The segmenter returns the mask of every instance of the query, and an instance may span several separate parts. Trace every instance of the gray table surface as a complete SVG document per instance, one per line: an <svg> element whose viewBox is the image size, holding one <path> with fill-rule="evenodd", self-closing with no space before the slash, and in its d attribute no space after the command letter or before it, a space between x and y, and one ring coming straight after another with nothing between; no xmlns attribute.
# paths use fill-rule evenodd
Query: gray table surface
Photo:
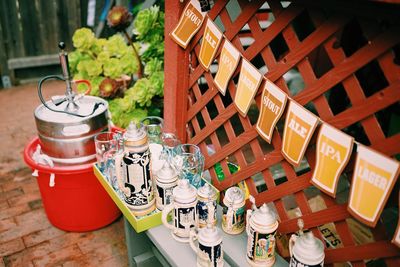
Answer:
<svg viewBox="0 0 400 267"><path fill-rule="evenodd" d="M196 255L188 243L181 243L177 241L171 236L171 231L163 225L145 231L147 235L169 263L173 266L196 266ZM221 224L222 207L218 206L217 216L218 220L217 227L222 235L223 241L222 247L224 252L224 266L248 266L246 259L247 235L245 231L238 235L229 235L222 231ZM282 257L276 254L276 261L274 265L276 267L285 267L289 265Z"/></svg>

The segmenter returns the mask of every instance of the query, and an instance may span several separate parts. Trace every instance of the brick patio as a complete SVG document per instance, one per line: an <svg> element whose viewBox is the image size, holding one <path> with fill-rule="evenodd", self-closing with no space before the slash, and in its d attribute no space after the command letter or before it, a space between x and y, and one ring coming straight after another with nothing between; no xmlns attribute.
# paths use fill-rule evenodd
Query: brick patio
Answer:
<svg viewBox="0 0 400 267"><path fill-rule="evenodd" d="M25 166L22 157L23 146L36 134L33 111L39 103L36 91L36 84L31 84L0 91L0 134L1 138L0 163L0 266L128 266L123 223L122 217L108 226L96 231L81 233L66 232L53 227L48 220L44 211L39 190L35 178L31 176L31 170ZM64 89L62 84L54 82L46 90L48 95L61 94Z"/></svg>

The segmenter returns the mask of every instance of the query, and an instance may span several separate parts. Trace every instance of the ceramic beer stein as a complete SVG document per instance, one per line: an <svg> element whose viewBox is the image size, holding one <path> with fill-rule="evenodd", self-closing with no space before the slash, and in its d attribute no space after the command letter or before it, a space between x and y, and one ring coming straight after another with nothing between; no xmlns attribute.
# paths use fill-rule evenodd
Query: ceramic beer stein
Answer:
<svg viewBox="0 0 400 267"><path fill-rule="evenodd" d="M196 190L194 186L190 185L187 179L179 179L178 184L173 190L173 201L163 209L162 214L162 221L164 225L172 231L172 235L174 239L180 242L189 242L190 230L196 226L196 207L197 201ZM168 223L167 219L168 215L172 210L173 212L172 220L173 224Z"/></svg>
<svg viewBox="0 0 400 267"><path fill-rule="evenodd" d="M290 260L289 267L323 267L325 254L324 253L324 246L321 240L315 237L311 231L304 234L302 230L304 225L303 220L299 219L298 221L298 225L300 229L298 235L294 234L291 237L289 241L289 250L291 258Z"/></svg>
<svg viewBox="0 0 400 267"><path fill-rule="evenodd" d="M222 236L221 235L216 227L210 223L206 227L199 229L198 235L193 228L190 233L190 245L192 249L196 252L197 256L197 267L207 267L211 266L215 267L219 267L223 266ZM198 238L198 246L195 245L194 239Z"/></svg>
<svg viewBox="0 0 400 267"><path fill-rule="evenodd" d="M205 183L204 185L197 190L197 198L198 200L197 205L198 223L198 227L201 228L206 227L208 221L213 225L216 225L217 221L216 213L217 211L217 194L216 190L211 187L209 183Z"/></svg>
<svg viewBox="0 0 400 267"><path fill-rule="evenodd" d="M249 200L253 203L252 210L247 210L247 214L246 218L247 222L246 226L246 230L248 237L246 259L249 264L256 267L261 266L272 266L275 261L275 248L276 242L275 238L276 230L278 227L278 222L275 213L271 211L265 203L257 210L254 199L251 195Z"/></svg>
<svg viewBox="0 0 400 267"><path fill-rule="evenodd" d="M239 234L244 231L245 225L245 219L244 215L245 211L245 200L243 191L240 188L235 186L227 189L223 202L225 206L223 209L222 224L222 228L226 233L231 234Z"/></svg>
<svg viewBox="0 0 400 267"><path fill-rule="evenodd" d="M116 175L119 189L127 206L130 208L135 216L143 216L151 212L155 209L155 203L154 192L150 168L150 154L146 131L141 127L138 128L135 123L131 122L126 132L123 136L124 152L115 157L115 161Z"/></svg>
<svg viewBox="0 0 400 267"><path fill-rule="evenodd" d="M156 206L159 210L163 210L165 206L171 203L173 194L173 190L177 184L178 180L178 177L176 172L167 161L165 161L163 167L159 170L153 175L155 182L156 188L155 193L156 191Z"/></svg>

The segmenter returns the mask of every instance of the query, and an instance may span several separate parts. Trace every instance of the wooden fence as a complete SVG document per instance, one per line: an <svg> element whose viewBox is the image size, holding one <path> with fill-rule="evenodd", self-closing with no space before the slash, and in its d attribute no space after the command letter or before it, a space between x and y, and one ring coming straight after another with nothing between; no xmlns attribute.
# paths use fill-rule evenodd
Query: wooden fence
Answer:
<svg viewBox="0 0 400 267"><path fill-rule="evenodd" d="M71 39L74 31L79 27L86 26L88 5L88 0L34 0L30 1L22 0L2 0L0 3L0 73L2 80L3 87L10 83L9 76L15 85L19 80L33 78L42 77L53 72L59 73L58 46L58 41L64 41L67 45L67 49L72 50L72 43ZM95 22L97 22L106 0L97 0L95 10Z"/></svg>
<svg viewBox="0 0 400 267"><path fill-rule="evenodd" d="M358 141L390 156L398 156L400 152L399 116L400 84L399 46L400 42L399 6L373 1L262 1L218 0L208 14L245 58L263 72L264 76L276 84L296 101L318 115L322 120L351 135ZM195 35L187 49L182 49L167 36L177 24L184 5L178 1L166 1L165 42L165 130L176 132L182 141L197 144L202 150L206 159L205 167L210 173L214 184L219 190L223 190L242 181L246 182L251 194L256 198L257 205L267 202L273 203L281 221L278 231L285 237L297 230L297 216L304 220L306 228L311 229L318 238L327 240L324 230L327 226L338 241L326 245L326 264L341 263L354 266L365 266L368 260L374 260L377 266L400 266L400 250L390 243L397 222L399 186L397 182L385 210L394 210L395 217L389 228L386 218L382 218L375 229L359 226L372 234L370 240L359 240L354 230L354 222L346 208L353 163L349 164L342 177L341 197L334 199L318 191L309 181L315 164L315 138L311 142L301 168L294 168L281 155L283 115L274 134L271 146L258 136L255 126L260 105L261 88L256 95L256 103L245 118L239 115L232 100L235 95L239 66L223 97L213 83L215 70L205 71L198 62L200 42L205 26ZM217 163L221 164L225 177L223 181L218 180L214 167ZM232 162L240 165L240 171L231 174L227 162ZM235 15L231 12L232 6L241 12ZM283 245L279 251L283 256L287 256ZM317 199L321 200L317 208L312 203ZM209 153L208 147L214 148L215 153Z"/></svg>

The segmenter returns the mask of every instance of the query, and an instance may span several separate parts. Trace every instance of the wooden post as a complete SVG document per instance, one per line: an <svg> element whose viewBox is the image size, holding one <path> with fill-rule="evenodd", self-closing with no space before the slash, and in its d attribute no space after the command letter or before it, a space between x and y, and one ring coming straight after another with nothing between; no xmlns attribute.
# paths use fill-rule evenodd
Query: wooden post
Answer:
<svg viewBox="0 0 400 267"><path fill-rule="evenodd" d="M178 1L165 1L165 29L164 34L165 38L164 67L165 78L164 87L164 107L165 131L175 133L182 142L186 142L186 121L185 121L187 110L187 93L189 72L188 65L188 54L169 37L169 34L177 24L185 4Z"/></svg>

